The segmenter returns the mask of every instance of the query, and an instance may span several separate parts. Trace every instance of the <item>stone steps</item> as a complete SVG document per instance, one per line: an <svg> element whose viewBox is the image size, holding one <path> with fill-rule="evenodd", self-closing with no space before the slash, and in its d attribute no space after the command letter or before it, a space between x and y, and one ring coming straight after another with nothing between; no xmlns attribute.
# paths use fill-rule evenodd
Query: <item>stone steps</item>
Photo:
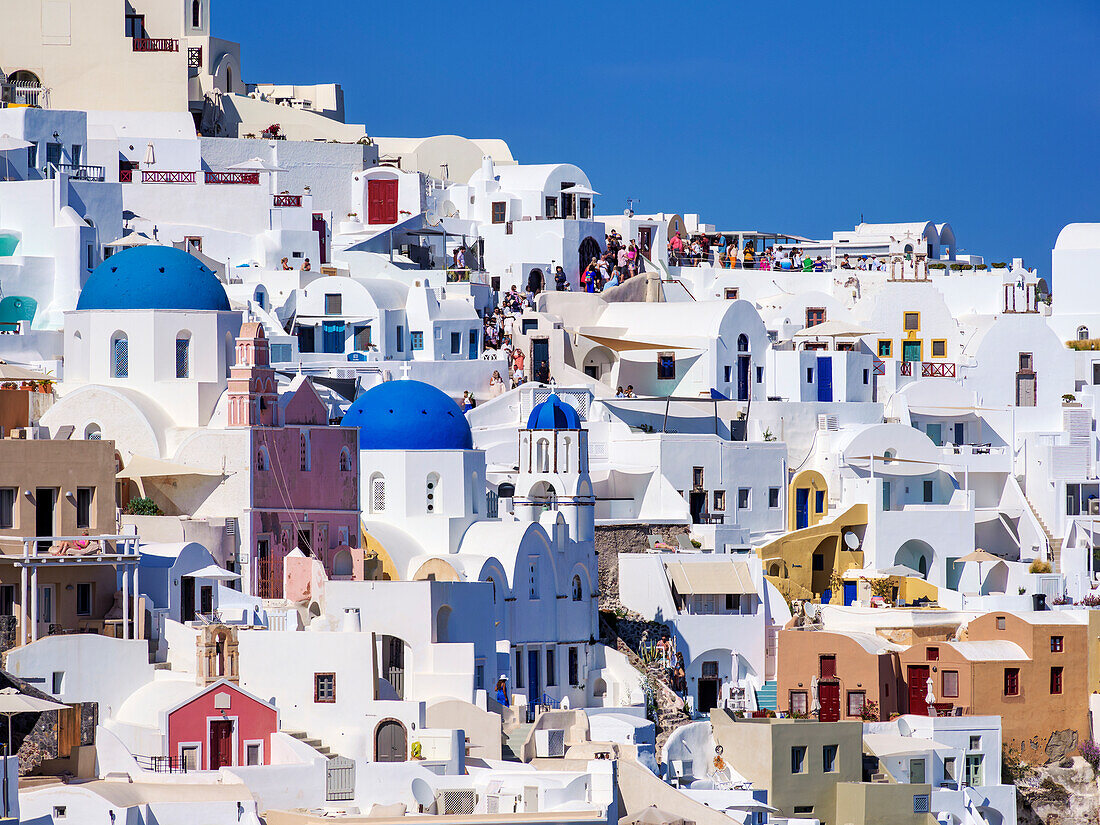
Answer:
<svg viewBox="0 0 1100 825"><path fill-rule="evenodd" d="M321 739L309 736L308 732L300 731L283 730L282 732L294 738L312 748L325 757L330 757L333 755L330 748L324 744Z"/></svg>

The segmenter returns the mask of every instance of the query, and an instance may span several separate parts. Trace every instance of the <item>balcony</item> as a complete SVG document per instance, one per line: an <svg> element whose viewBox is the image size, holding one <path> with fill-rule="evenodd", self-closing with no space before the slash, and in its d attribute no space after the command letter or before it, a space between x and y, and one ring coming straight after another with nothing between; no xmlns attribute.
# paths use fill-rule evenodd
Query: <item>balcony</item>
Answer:
<svg viewBox="0 0 1100 825"><path fill-rule="evenodd" d="M956 364L947 362L929 362L925 361L921 362L903 361L899 367L899 373L901 376L912 377L914 373L913 363L918 363L920 366L920 377L924 378L931 377L952 378L956 378Z"/></svg>
<svg viewBox="0 0 1100 825"><path fill-rule="evenodd" d="M105 180L105 167L99 166L68 164L51 164L46 169L46 178L53 179L60 173L67 174L71 179L101 182Z"/></svg>
<svg viewBox="0 0 1100 825"><path fill-rule="evenodd" d="M179 52L179 39L157 38L132 38L132 51L137 52Z"/></svg>
<svg viewBox="0 0 1100 825"><path fill-rule="evenodd" d="M259 185L259 172L237 171L226 171L220 172L206 171L204 177L205 184L210 185L236 184L251 185Z"/></svg>
<svg viewBox="0 0 1100 825"><path fill-rule="evenodd" d="M194 184L196 181L196 172L170 171L143 171L141 174L141 183L171 183Z"/></svg>
<svg viewBox="0 0 1100 825"><path fill-rule="evenodd" d="M302 206L302 195L278 194L273 195L273 205L277 208L285 207L296 208Z"/></svg>

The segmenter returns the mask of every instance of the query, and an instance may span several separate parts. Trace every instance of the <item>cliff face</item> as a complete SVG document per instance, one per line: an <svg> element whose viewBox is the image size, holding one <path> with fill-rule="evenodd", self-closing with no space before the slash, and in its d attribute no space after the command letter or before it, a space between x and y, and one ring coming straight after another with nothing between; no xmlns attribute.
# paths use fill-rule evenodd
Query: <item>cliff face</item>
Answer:
<svg viewBox="0 0 1100 825"><path fill-rule="evenodd" d="M1040 767L1024 767L1016 777L1018 820L1019 825L1100 825L1100 787L1094 769L1081 757L1072 757L1056 763Z"/></svg>

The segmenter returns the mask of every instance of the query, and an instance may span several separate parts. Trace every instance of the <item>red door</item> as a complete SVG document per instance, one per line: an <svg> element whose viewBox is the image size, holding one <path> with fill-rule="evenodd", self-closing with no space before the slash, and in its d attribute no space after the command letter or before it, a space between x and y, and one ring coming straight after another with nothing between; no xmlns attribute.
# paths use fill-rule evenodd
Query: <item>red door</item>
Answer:
<svg viewBox="0 0 1100 825"><path fill-rule="evenodd" d="M838 681L821 681L818 685L819 702L820 706L818 719L822 722L834 722L840 720L840 686Z"/></svg>
<svg viewBox="0 0 1100 825"><path fill-rule="evenodd" d="M916 715L928 716L928 708L926 700L930 671L928 666L909 666L907 673L908 678L909 706L908 713Z"/></svg>
<svg viewBox="0 0 1100 825"><path fill-rule="evenodd" d="M210 723L210 749L209 770L215 770L233 765L232 753L233 725L232 721L217 720Z"/></svg>
<svg viewBox="0 0 1100 825"><path fill-rule="evenodd" d="M398 181L394 179L373 179L368 181L368 224L393 224L397 222L398 212L397 206L398 188Z"/></svg>
<svg viewBox="0 0 1100 825"><path fill-rule="evenodd" d="M323 214L319 213L313 213L312 220L312 225L314 232L318 235L319 247L319 258L321 264L328 264L327 249L327 225Z"/></svg>

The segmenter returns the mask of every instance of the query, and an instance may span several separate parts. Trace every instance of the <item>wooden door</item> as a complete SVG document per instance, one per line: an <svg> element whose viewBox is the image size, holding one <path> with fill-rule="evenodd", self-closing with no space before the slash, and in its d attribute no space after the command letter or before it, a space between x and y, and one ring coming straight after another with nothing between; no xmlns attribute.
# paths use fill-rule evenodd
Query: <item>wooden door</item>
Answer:
<svg viewBox="0 0 1100 825"><path fill-rule="evenodd" d="M319 258L322 265L328 263L327 248L327 224L323 213L313 213L312 218L312 228L318 237L319 247Z"/></svg>
<svg viewBox="0 0 1100 825"><path fill-rule="evenodd" d="M928 716L928 708L926 698L928 686L927 684L930 672L928 665L908 666L907 673L908 693L909 699L908 712L911 714Z"/></svg>
<svg viewBox="0 0 1100 825"><path fill-rule="evenodd" d="M718 679L714 678L700 678L698 682L697 695L697 712L702 713L708 713L710 710L718 705L719 683Z"/></svg>
<svg viewBox="0 0 1100 825"><path fill-rule="evenodd" d="M398 181L394 179L374 179L368 181L368 224L393 224L397 222L398 214Z"/></svg>
<svg viewBox="0 0 1100 825"><path fill-rule="evenodd" d="M737 400L742 401L746 401L750 400L750 383L751 357L748 355L739 355L737 366Z"/></svg>
<svg viewBox="0 0 1100 825"><path fill-rule="evenodd" d="M183 576L180 581L180 611L181 621L185 623L194 621L195 617L195 579L189 576Z"/></svg>
<svg viewBox="0 0 1100 825"><path fill-rule="evenodd" d="M376 732L376 739L375 762L406 762L406 735L404 727L398 722L393 720L388 720L380 724Z"/></svg>
<svg viewBox="0 0 1100 825"><path fill-rule="evenodd" d="M903 361L910 362L919 362L921 358L922 342L919 340L903 341Z"/></svg>
<svg viewBox="0 0 1100 825"><path fill-rule="evenodd" d="M1035 373L1017 373L1017 382L1016 406L1021 407L1032 407L1036 406L1036 399L1037 395L1036 390L1037 382Z"/></svg>
<svg viewBox="0 0 1100 825"><path fill-rule="evenodd" d="M215 770L233 765L233 722L226 720L214 720L210 724L209 770Z"/></svg>
<svg viewBox="0 0 1100 825"><path fill-rule="evenodd" d="M796 488L796 529L806 529L809 525L809 488Z"/></svg>
<svg viewBox="0 0 1100 825"><path fill-rule="evenodd" d="M840 720L840 686L838 681L823 681L818 683L819 709L819 722L834 722Z"/></svg>

